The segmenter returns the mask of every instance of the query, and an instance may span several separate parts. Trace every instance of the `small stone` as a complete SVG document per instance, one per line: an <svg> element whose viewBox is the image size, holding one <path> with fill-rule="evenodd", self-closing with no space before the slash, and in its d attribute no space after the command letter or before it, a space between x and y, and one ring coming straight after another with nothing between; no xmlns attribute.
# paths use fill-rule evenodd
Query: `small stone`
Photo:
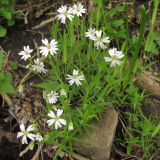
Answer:
<svg viewBox="0 0 160 160"><path fill-rule="evenodd" d="M93 128L88 131L90 135L89 136L83 135L80 136L81 139L83 144L75 144L80 154L81 154L87 157L91 158L95 160L108 160L110 155L111 147L114 139L116 128L118 121L118 116L117 112L112 108L114 107L108 107L107 111L103 115L102 119L97 122L97 121L92 122L92 124L96 127L94 128Z"/></svg>
<svg viewBox="0 0 160 160"><path fill-rule="evenodd" d="M143 71L139 76L137 82L138 86L142 89L144 89L149 93L154 96L158 98L160 98L160 81L159 76L154 76L157 75L152 73L154 72L147 71Z"/></svg>

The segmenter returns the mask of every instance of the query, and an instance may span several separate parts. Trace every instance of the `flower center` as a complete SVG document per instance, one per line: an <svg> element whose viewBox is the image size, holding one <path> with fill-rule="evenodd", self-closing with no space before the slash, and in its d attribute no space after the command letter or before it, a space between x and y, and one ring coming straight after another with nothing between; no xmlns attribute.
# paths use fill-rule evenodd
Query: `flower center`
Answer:
<svg viewBox="0 0 160 160"><path fill-rule="evenodd" d="M49 43L47 46L48 49L51 49L51 45Z"/></svg>
<svg viewBox="0 0 160 160"><path fill-rule="evenodd" d="M75 80L79 77L77 75L73 75L73 79Z"/></svg>
<svg viewBox="0 0 160 160"><path fill-rule="evenodd" d="M27 54L25 55L29 55L29 52L28 51L24 52Z"/></svg>
<svg viewBox="0 0 160 160"><path fill-rule="evenodd" d="M112 57L112 61L117 60L117 58L118 57L114 56Z"/></svg>
<svg viewBox="0 0 160 160"><path fill-rule="evenodd" d="M57 116L55 116L55 121L58 121L59 119L59 117Z"/></svg>
<svg viewBox="0 0 160 160"><path fill-rule="evenodd" d="M22 133L26 136L29 134L27 133L29 132L25 131Z"/></svg>
<svg viewBox="0 0 160 160"><path fill-rule="evenodd" d="M68 13L66 12L64 12L64 14L67 18Z"/></svg>
<svg viewBox="0 0 160 160"><path fill-rule="evenodd" d="M102 42L102 38L97 38L98 43L99 42Z"/></svg>

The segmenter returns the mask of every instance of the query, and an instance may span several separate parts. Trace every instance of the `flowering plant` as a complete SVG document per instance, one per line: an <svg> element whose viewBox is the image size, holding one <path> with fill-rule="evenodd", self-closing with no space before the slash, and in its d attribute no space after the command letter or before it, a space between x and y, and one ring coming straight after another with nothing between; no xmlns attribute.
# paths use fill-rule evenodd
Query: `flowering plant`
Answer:
<svg viewBox="0 0 160 160"><path fill-rule="evenodd" d="M106 106L110 104L116 103L116 98L120 98L121 88L121 84L124 79L122 74L125 54L121 49L120 44L110 45L114 41L105 27L99 24L98 16L95 23L93 18L99 14L95 11L88 19L89 24L84 22L87 11L81 3L75 4L71 7L65 6L61 6L57 11L57 19L52 28L51 29L51 38L42 38L42 46L39 47L39 52L36 57L32 55L33 51L29 46L24 47L24 51L20 51L19 54L24 61L28 61L27 69L36 74L43 82L34 85L43 91L43 98L45 101L44 108L44 112L40 114L39 118L44 119L44 123L47 124L45 129L39 130L33 133L29 132L34 130L32 127L28 127L25 131L25 127L22 123L20 126L21 132L18 133L18 137L22 137L22 143L28 143L27 137L33 141L38 140L38 143L52 144L60 150L65 150L69 151L72 150L72 142L78 140L77 136L91 126L90 121L95 118L98 119L101 114L106 110ZM36 124L38 120L37 119L32 123ZM44 136L40 136L36 136L36 134Z"/></svg>

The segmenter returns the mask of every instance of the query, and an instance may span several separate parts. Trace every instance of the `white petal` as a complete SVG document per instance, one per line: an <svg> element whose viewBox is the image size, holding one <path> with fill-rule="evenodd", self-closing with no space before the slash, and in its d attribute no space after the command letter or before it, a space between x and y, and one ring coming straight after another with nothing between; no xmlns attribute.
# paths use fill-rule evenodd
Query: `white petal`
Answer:
<svg viewBox="0 0 160 160"><path fill-rule="evenodd" d="M66 120L62 119L57 120L62 124L65 125L67 124Z"/></svg>
<svg viewBox="0 0 160 160"><path fill-rule="evenodd" d="M22 130L24 132L25 131L25 127L23 123L20 125L21 132Z"/></svg>
<svg viewBox="0 0 160 160"><path fill-rule="evenodd" d="M63 110L62 109L58 109L57 112L57 117L59 117L63 114Z"/></svg>
<svg viewBox="0 0 160 160"><path fill-rule="evenodd" d="M117 60L116 59L116 63L119 65L123 64L122 63L121 61Z"/></svg>
<svg viewBox="0 0 160 160"><path fill-rule="evenodd" d="M101 41L100 46L103 50L104 49L107 48Z"/></svg>
<svg viewBox="0 0 160 160"><path fill-rule="evenodd" d="M116 63L116 62L117 61L113 60L110 65L110 67L115 67Z"/></svg>
<svg viewBox="0 0 160 160"><path fill-rule="evenodd" d="M55 119L49 119L51 120L47 120L48 126L51 126L55 121Z"/></svg>
<svg viewBox="0 0 160 160"><path fill-rule="evenodd" d="M98 30L100 31L96 31L96 36L99 38L101 38L102 32L102 30Z"/></svg>
<svg viewBox="0 0 160 160"><path fill-rule="evenodd" d="M22 144L28 144L27 137L25 136L23 136L22 140Z"/></svg>
<svg viewBox="0 0 160 160"><path fill-rule="evenodd" d="M78 75L78 70L74 69L73 71L73 75Z"/></svg>
<svg viewBox="0 0 160 160"><path fill-rule="evenodd" d="M61 128L62 126L59 121L56 121L55 124L55 129Z"/></svg>
<svg viewBox="0 0 160 160"><path fill-rule="evenodd" d="M109 37L105 37L107 38L103 38L102 41L105 43L109 43L110 42Z"/></svg>
<svg viewBox="0 0 160 160"><path fill-rule="evenodd" d="M26 136L32 140L35 140L36 135L31 133L30 133Z"/></svg>
<svg viewBox="0 0 160 160"><path fill-rule="evenodd" d="M46 39L42 39L42 43L47 46L49 43L47 39L45 38Z"/></svg>
<svg viewBox="0 0 160 160"><path fill-rule="evenodd" d="M80 80L84 80L84 76L82 75L80 76L78 76L79 81Z"/></svg>
<svg viewBox="0 0 160 160"><path fill-rule="evenodd" d="M24 133L22 132L18 132L17 134L17 138L21 137Z"/></svg>
<svg viewBox="0 0 160 160"><path fill-rule="evenodd" d="M114 49L109 49L108 51L111 57L114 56L115 56L115 49L113 48Z"/></svg>
<svg viewBox="0 0 160 160"><path fill-rule="evenodd" d="M54 118L55 118L55 115L53 111L50 111L48 114L49 117Z"/></svg>
<svg viewBox="0 0 160 160"><path fill-rule="evenodd" d="M69 81L70 86L71 85L73 85L75 81L72 79Z"/></svg>
<svg viewBox="0 0 160 160"><path fill-rule="evenodd" d="M28 126L27 131L29 132L34 130L34 129L33 125L29 125L31 126Z"/></svg>
<svg viewBox="0 0 160 160"><path fill-rule="evenodd" d="M77 79L76 78L75 82L77 86L81 85L81 82Z"/></svg>
<svg viewBox="0 0 160 160"><path fill-rule="evenodd" d="M116 57L119 59L120 59L124 57L124 53L123 55L122 52L117 51Z"/></svg>
<svg viewBox="0 0 160 160"><path fill-rule="evenodd" d="M104 57L106 62L108 62L112 61L112 58L108 57Z"/></svg>

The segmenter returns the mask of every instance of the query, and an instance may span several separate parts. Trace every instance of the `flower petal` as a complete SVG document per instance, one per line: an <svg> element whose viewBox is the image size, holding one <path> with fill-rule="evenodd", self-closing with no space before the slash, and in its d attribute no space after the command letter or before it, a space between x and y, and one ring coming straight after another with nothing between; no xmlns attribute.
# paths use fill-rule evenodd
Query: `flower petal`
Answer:
<svg viewBox="0 0 160 160"><path fill-rule="evenodd" d="M20 125L21 132L22 130L24 132L25 131L25 127L23 123Z"/></svg>

